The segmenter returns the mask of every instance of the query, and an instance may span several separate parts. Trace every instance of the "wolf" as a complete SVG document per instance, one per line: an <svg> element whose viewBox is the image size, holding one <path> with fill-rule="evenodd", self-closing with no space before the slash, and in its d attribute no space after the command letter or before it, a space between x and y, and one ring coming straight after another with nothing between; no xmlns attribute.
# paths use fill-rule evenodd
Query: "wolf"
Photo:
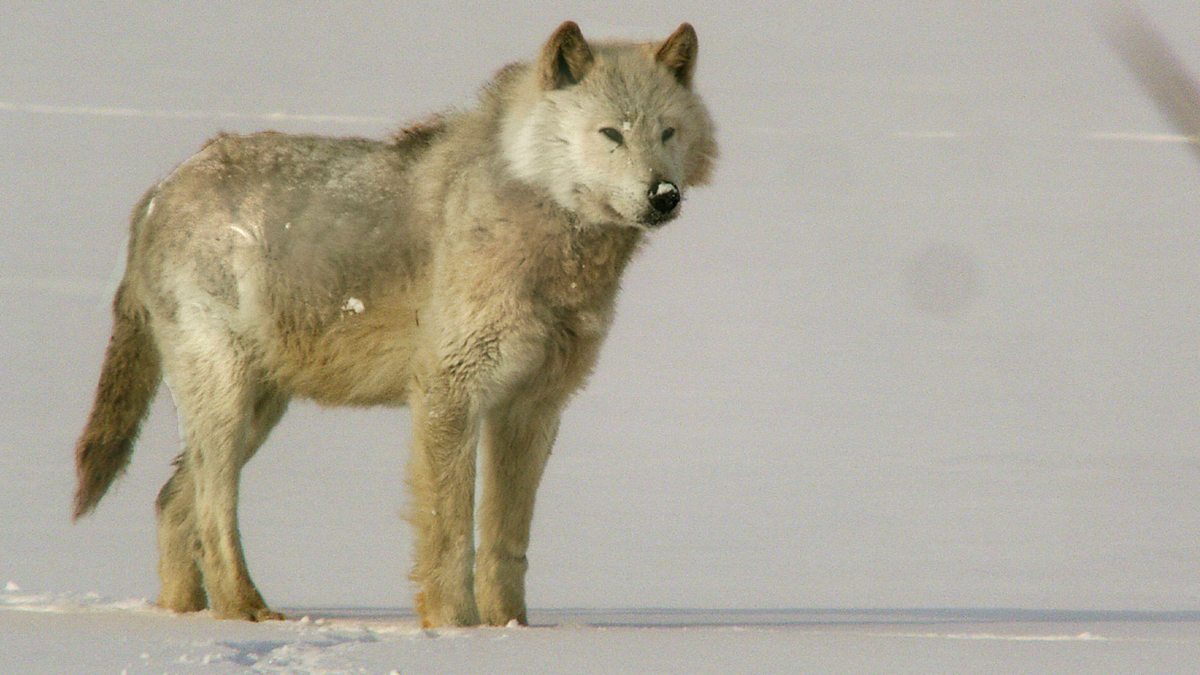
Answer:
<svg viewBox="0 0 1200 675"><path fill-rule="evenodd" d="M713 121L692 85L699 41L687 22L660 43L588 42L570 20L554 31L534 61L507 65L484 87L472 109L434 116L383 141L269 133L217 136L147 192L133 210L126 268L113 300L114 323L90 416L75 449L78 481L74 519L90 513L130 460L134 442L161 379L167 383L179 416L183 449L157 499L160 606L180 613L209 609L216 618L258 621L284 618L268 607L250 578L236 520L240 473L296 396L327 405L407 405L414 428L407 474L415 539L416 609L424 626L526 623L525 573L535 495L568 398L586 382L612 319L620 275L646 235L677 217L687 188L707 182L717 155ZM482 489L476 514L476 464L482 468Z"/></svg>

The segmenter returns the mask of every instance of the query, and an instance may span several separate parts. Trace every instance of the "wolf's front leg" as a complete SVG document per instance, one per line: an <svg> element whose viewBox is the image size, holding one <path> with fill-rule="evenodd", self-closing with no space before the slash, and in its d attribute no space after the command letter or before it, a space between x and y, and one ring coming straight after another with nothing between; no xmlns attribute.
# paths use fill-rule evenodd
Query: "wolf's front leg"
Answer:
<svg viewBox="0 0 1200 675"><path fill-rule="evenodd" d="M426 392L412 400L414 440L409 467L409 483L413 502L409 518L416 530L415 563L410 578L420 586L415 607L424 627L479 624L479 616L473 592L475 467L479 422L475 406L465 397Z"/></svg>
<svg viewBox="0 0 1200 675"><path fill-rule="evenodd" d="M497 409L488 418L484 433L484 491L481 511L480 548L477 564L476 595L482 620L490 625L504 625L513 620L526 625L525 576L528 567L527 552L536 491L557 432L559 417L559 405L520 403Z"/></svg>

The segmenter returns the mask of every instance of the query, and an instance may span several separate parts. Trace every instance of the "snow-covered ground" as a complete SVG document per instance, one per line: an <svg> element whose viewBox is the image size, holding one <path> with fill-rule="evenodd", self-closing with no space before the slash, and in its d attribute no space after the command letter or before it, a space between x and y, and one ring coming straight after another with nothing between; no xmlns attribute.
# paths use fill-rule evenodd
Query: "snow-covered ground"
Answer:
<svg viewBox="0 0 1200 675"><path fill-rule="evenodd" d="M1200 165L1091 27L1089 2L932 3L911 1L778 3L750 9L733 3L529 2L516 7L405 3L28 3L0 2L0 483L0 626L0 669L7 672L444 671L1190 671L1200 659ZM109 326L107 306L123 253L126 214L142 191L219 129L374 135L448 105L463 105L501 63L530 56L563 18L575 18L588 36L663 37L683 19L694 23L702 40L698 84L718 121L723 154L714 186L690 193L682 218L658 234L629 271L613 331L591 385L570 408L538 502L529 579L532 628L421 631L411 617L410 540L401 512L408 413L294 407L245 475L241 513L249 563L263 594L294 621L258 626L160 614L145 603L156 591L152 501L179 443L168 396L157 401L129 473L91 519L69 524L73 442L89 406ZM1143 3L1191 69L1200 71L1200 6L1188 0Z"/></svg>
<svg viewBox="0 0 1200 675"><path fill-rule="evenodd" d="M975 610L545 610L531 614L532 627L422 630L410 613L390 609L298 609L287 623L250 624L214 621L206 616L174 616L138 601L109 602L91 595L48 596L6 592L0 595L0 643L5 663L27 672L311 672L436 673L459 672L638 672L675 673L788 672L1187 672L1200 660L1196 613Z"/></svg>

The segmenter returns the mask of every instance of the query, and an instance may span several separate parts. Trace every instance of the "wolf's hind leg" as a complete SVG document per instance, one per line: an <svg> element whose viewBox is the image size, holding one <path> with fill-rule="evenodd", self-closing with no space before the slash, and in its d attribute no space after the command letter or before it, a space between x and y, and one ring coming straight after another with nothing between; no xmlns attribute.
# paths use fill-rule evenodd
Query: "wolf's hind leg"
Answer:
<svg viewBox="0 0 1200 675"><path fill-rule="evenodd" d="M559 406L543 404L519 404L503 407L489 415L484 429L483 498L480 516L480 539L475 578L476 598L483 622L493 625L504 625L513 620L526 625L525 576L528 567L527 556L536 491L557 432L559 417Z"/></svg>
<svg viewBox="0 0 1200 675"><path fill-rule="evenodd" d="M208 607L198 563L199 542L196 536L194 508L194 487L185 460L185 455L180 455L175 461L175 472L160 491L156 503L158 522L158 543L159 559L158 566L161 588L156 604L163 608L177 612L199 611Z"/></svg>
<svg viewBox="0 0 1200 675"><path fill-rule="evenodd" d="M251 366L226 331L195 321L186 340L175 341L165 355L167 378L177 405L185 444L180 482L189 477L192 489L191 527L199 549L196 557L211 611L218 618L258 621L283 618L281 614L269 610L251 579L244 558L237 521L239 474L281 413L287 401L265 390L260 374ZM168 519L166 534L171 549L166 560L169 602L189 595L189 577L184 573L183 556L175 554L186 541L186 497L167 498L167 516L176 516L177 527Z"/></svg>
<svg viewBox="0 0 1200 675"><path fill-rule="evenodd" d="M198 559L201 549L196 528L195 503L195 487L184 453L175 460L176 471L163 487L157 499L160 593L156 605L177 612L203 611L208 605ZM288 399L264 387L254 407L249 452L255 453L286 409Z"/></svg>

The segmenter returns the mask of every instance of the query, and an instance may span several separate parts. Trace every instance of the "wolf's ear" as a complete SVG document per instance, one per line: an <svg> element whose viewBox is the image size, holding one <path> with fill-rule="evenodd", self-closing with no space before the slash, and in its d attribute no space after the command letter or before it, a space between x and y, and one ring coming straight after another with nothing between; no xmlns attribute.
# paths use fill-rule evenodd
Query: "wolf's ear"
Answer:
<svg viewBox="0 0 1200 675"><path fill-rule="evenodd" d="M560 88L578 83L589 71L594 61L592 53L577 24L572 21L566 21L558 27L543 48L539 60L538 69L542 86L548 90Z"/></svg>
<svg viewBox="0 0 1200 675"><path fill-rule="evenodd" d="M695 30L690 24L685 22L678 27L663 43L658 49L655 56L657 62L667 67L674 75L679 83L685 87L690 87L698 50L698 40Z"/></svg>

